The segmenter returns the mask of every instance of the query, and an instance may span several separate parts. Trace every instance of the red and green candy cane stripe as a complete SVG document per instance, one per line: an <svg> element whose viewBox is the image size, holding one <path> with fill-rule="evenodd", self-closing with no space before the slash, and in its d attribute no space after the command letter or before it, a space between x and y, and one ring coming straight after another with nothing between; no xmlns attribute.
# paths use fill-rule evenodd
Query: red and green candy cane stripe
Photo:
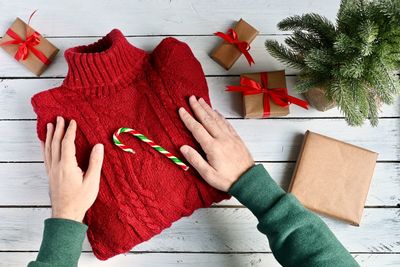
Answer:
<svg viewBox="0 0 400 267"><path fill-rule="evenodd" d="M135 151L131 148L122 143L121 142L118 138L120 134L124 133L128 133L132 135L151 146L154 149L168 158L177 165L181 168L186 171L190 168L179 159L162 147L156 144L151 140L144 135L131 128L122 127L120 128L114 132L113 136L113 140L114 144L123 150L123 151L131 153L135 153Z"/></svg>

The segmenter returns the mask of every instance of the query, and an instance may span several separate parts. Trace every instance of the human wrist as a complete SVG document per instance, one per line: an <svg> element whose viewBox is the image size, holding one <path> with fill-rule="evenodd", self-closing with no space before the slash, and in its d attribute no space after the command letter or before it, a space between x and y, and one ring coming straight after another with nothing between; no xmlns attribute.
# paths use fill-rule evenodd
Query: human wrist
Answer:
<svg viewBox="0 0 400 267"><path fill-rule="evenodd" d="M263 213L267 210L281 197L285 194L285 191L278 185L275 182L270 176L261 163L252 167L242 174L238 180L232 185L228 192L229 194L233 196L241 202L245 206L255 215L258 216Z"/></svg>
<svg viewBox="0 0 400 267"><path fill-rule="evenodd" d="M240 171L238 173L234 178L230 180L228 186L227 184L227 188L226 192L229 192L232 187L244 174L250 170L255 166L255 162L253 161L246 166Z"/></svg>
<svg viewBox="0 0 400 267"><path fill-rule="evenodd" d="M62 211L52 211L52 216L50 217L57 219L63 219L72 220L81 223L83 222L84 214L83 215L79 213L74 213Z"/></svg>

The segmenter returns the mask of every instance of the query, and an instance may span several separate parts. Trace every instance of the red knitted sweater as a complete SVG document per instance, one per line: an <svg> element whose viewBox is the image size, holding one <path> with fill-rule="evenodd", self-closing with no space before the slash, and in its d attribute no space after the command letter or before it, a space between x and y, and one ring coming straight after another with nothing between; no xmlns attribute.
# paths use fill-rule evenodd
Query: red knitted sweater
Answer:
<svg viewBox="0 0 400 267"><path fill-rule="evenodd" d="M102 260L128 251L134 246L159 233L181 217L191 215L195 209L208 206L230 196L208 186L193 168L185 172L146 144L129 135L122 135L120 139L124 143L134 148L136 155L124 152L112 143L112 133L120 127L130 127L136 129L179 157L183 158L179 151L180 145L187 144L200 149L190 133L185 127L178 116L177 109L182 106L190 110L186 99L192 94L203 98L209 103L208 89L201 66L192 53L188 45L173 38L165 38L150 54L131 45L119 30L115 29L93 44L67 49L64 54L69 67L67 75L61 86L38 93L32 97L32 104L37 116L37 133L40 140L45 140L46 123L55 121L56 116L60 115L67 119L76 119L78 126L76 141L76 154L79 166L83 169L87 169L88 159L92 146L99 142L105 145L105 157L102 171L99 194L94 204L87 213L84 221L88 226L88 237L95 255Z"/></svg>

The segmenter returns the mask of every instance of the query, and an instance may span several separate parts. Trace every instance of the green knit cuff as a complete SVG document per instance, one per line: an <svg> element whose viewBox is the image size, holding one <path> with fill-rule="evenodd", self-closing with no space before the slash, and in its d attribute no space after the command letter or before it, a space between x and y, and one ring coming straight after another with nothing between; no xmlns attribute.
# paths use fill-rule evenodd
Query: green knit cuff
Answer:
<svg viewBox="0 0 400 267"><path fill-rule="evenodd" d="M236 198L245 206L257 217L261 216L263 214L268 210L284 195L285 195L285 191L279 186L275 182L270 176L262 164L257 164L245 172L232 186L228 192L230 194Z"/></svg>
<svg viewBox="0 0 400 267"><path fill-rule="evenodd" d="M45 224L42 243L37 259L38 262L51 264L52 263L63 263L63 265L57 265L60 266L77 266L78 261L82 250L82 245L85 238L88 227L87 225L72 220L57 218L47 218L44 223Z"/></svg>

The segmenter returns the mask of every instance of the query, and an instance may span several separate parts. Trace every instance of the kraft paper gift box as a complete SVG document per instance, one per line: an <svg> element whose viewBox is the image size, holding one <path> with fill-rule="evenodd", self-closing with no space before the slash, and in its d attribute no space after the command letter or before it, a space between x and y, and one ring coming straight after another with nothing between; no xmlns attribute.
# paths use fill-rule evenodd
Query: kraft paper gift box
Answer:
<svg viewBox="0 0 400 267"><path fill-rule="evenodd" d="M225 38L213 51L210 56L214 60L228 71L244 52L250 65L254 62L251 57L248 51L251 43L259 33L255 28L242 19L240 19L234 27L233 29L229 29L226 34L219 32L214 34L221 37L225 35ZM236 35L236 43L241 42L240 44L231 43L225 40L232 40Z"/></svg>
<svg viewBox="0 0 400 267"><path fill-rule="evenodd" d="M18 17L7 31L4 36L0 41L0 47L6 51L9 54L15 58L33 73L39 77L49 65L58 52L60 50ZM26 59L23 55L25 49Z"/></svg>
<svg viewBox="0 0 400 267"><path fill-rule="evenodd" d="M313 132L307 131L305 135L301 150L289 188L289 192L295 195L304 206L313 211L339 219L350 223L354 225L359 226L374 170L378 154L375 152L362 148L322 135Z"/></svg>
<svg viewBox="0 0 400 267"><path fill-rule="evenodd" d="M266 118L272 116L285 116L289 114L289 104L293 103L307 109L308 107L307 102L289 95L286 86L285 70L279 71L242 74L240 77L240 85L236 86L227 86L227 91L232 92L243 92L243 113L244 118Z"/></svg>

